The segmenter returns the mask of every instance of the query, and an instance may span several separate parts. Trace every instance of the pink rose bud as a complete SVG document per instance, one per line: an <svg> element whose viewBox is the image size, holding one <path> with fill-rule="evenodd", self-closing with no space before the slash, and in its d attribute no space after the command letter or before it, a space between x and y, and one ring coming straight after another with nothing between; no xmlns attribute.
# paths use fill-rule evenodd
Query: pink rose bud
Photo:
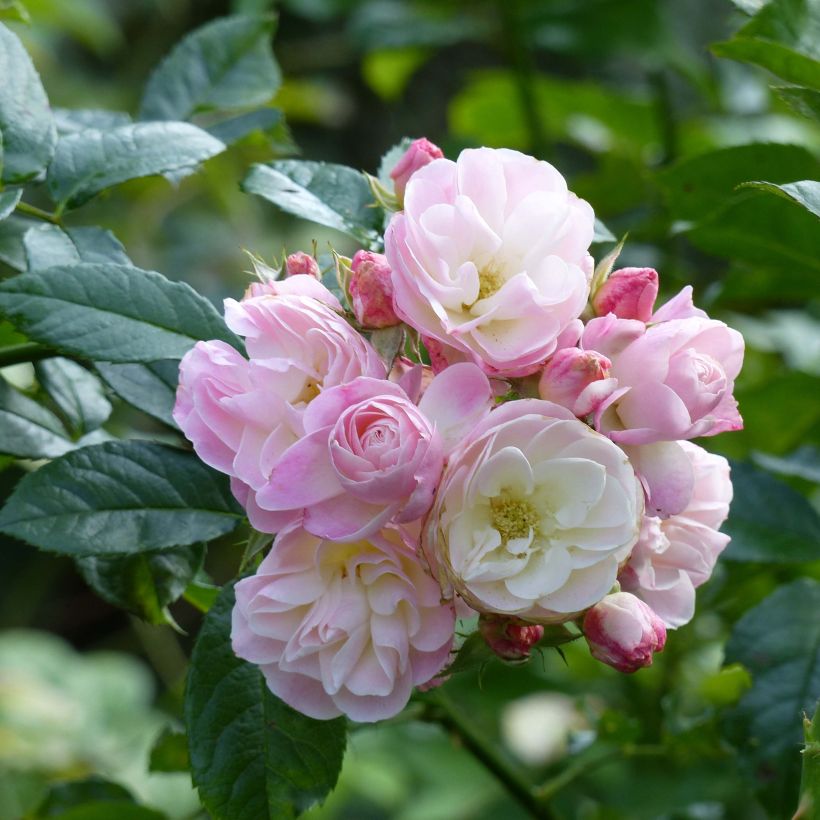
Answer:
<svg viewBox="0 0 820 820"><path fill-rule="evenodd" d="M531 624L512 617L489 614L481 614L479 621L479 630L486 643L498 657L508 661L522 661L529 658L532 647L540 641L544 632L544 626Z"/></svg>
<svg viewBox="0 0 820 820"><path fill-rule="evenodd" d="M629 267L614 271L598 289L592 299L593 308L599 317L613 312L617 317L625 319L635 319L645 322L650 320L658 291L658 274L654 269Z"/></svg>
<svg viewBox="0 0 820 820"><path fill-rule="evenodd" d="M296 275L309 275L321 281L321 272L318 263L314 257L304 252L300 251L287 256L285 264L285 272L288 277Z"/></svg>
<svg viewBox="0 0 820 820"><path fill-rule="evenodd" d="M395 193L400 202L403 200L407 184L412 174L432 161L443 157L443 153L440 148L425 138L420 138L413 141L410 146L390 173L393 180Z"/></svg>
<svg viewBox="0 0 820 820"><path fill-rule="evenodd" d="M539 381L539 393L542 399L557 403L572 411L576 416L583 417L596 411L598 407L613 391L616 386L616 380L609 378L611 363L609 359L601 354L591 350L587 351L572 347L559 350L548 362Z"/></svg>
<svg viewBox="0 0 820 820"><path fill-rule="evenodd" d="M606 596L585 614L583 628L592 656L622 672L631 673L652 664L653 653L663 650L666 639L666 627L658 615L647 605L631 593L617 592Z"/></svg>
<svg viewBox="0 0 820 820"><path fill-rule="evenodd" d="M400 321L393 308L393 289L390 267L384 255L360 249L352 258L351 271L348 287L354 315L362 326L375 329L398 325Z"/></svg>

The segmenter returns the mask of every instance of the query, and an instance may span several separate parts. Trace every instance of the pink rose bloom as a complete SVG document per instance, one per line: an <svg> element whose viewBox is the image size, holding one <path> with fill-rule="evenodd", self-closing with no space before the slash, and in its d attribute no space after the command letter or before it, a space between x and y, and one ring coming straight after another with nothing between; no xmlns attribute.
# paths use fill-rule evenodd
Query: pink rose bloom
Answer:
<svg viewBox="0 0 820 820"><path fill-rule="evenodd" d="M597 602L610 590L616 579L619 563L625 560L636 540L643 511L643 495L626 455L613 442L589 428L569 411L552 403L533 399L512 401L499 406L478 424L449 459L423 534L423 547L444 588L453 590L478 612L516 616L529 622L563 622Z"/></svg>
<svg viewBox="0 0 820 820"><path fill-rule="evenodd" d="M559 335L580 316L587 302L590 274L588 250L593 234L594 213L588 204L567 190L565 179L550 164L508 149L465 149L456 162L439 158L415 173L407 187L404 212L395 214L385 234L386 255L393 272L395 314L424 335L461 351L491 374L516 377L535 372L557 348Z"/></svg>
<svg viewBox="0 0 820 820"><path fill-rule="evenodd" d="M573 412L576 417L584 417L594 412L611 394L617 386L617 380L609 378L611 363L606 357L594 351L583 351L574 347L559 349L548 362L539 380L539 394L542 399L560 404Z"/></svg>
<svg viewBox="0 0 820 820"><path fill-rule="evenodd" d="M400 324L401 320L396 315L393 308L393 287L391 277L391 270L384 255L363 250L358 250L352 260L348 288L354 314L361 325L366 328L383 328Z"/></svg>
<svg viewBox="0 0 820 820"><path fill-rule="evenodd" d="M442 604L439 586L425 570L412 547L403 541L397 530L387 530L355 544L333 542L314 537L298 526L282 530L254 576L240 580L236 586L236 604L233 611L232 644L236 655L260 667L271 691L293 708L315 719L329 719L344 714L356 721L370 722L389 718L403 710L414 686L430 681L448 661L454 634L455 614L451 605Z"/></svg>
<svg viewBox="0 0 820 820"><path fill-rule="evenodd" d="M651 268L631 268L620 269L612 272L606 280L593 295L592 302L596 315L601 316L611 313L622 319L635 319L644 322L650 322L659 287L658 272Z"/></svg>
<svg viewBox="0 0 820 820"><path fill-rule="evenodd" d="M392 170L390 176L394 183L395 194L400 203L403 201L407 184L411 176L420 169L434 160L444 157L440 148L425 138L420 138L413 141Z"/></svg>
<svg viewBox="0 0 820 820"><path fill-rule="evenodd" d="M583 623L583 630L592 655L598 660L624 673L632 673L643 667L652 665L653 653L662 651L666 641L666 629L662 621L652 609L632 594L625 592L619 592L608 595L586 613Z"/></svg>
<svg viewBox="0 0 820 820"><path fill-rule="evenodd" d="M728 536L718 531L728 515L732 494L729 465L725 458L708 452L689 442L680 442L691 463L694 473L694 486L688 506L679 514L665 520L655 517L645 516L638 542L619 577L622 587L644 600L670 628L680 627L692 619L695 605L695 589L710 577L717 559L730 540Z"/></svg>
<svg viewBox="0 0 820 820"><path fill-rule="evenodd" d="M642 322L618 319L610 315L588 322L581 341L583 349L599 351L612 361L611 376L618 380L618 388L601 407L596 418L596 427L618 443L631 445L715 435L725 431L742 429L742 423L733 394L734 382L742 366L744 349L743 336L722 322L698 316L662 321L642 329Z"/></svg>
<svg viewBox="0 0 820 820"><path fill-rule="evenodd" d="M492 402L490 385L483 373L470 363L449 369L432 382L417 408L398 384L364 377L325 391L310 404L303 417L305 435L281 455L265 487L257 493L257 504L276 513L303 513L303 527L316 536L348 541L369 537L390 522L405 523L419 519L430 509L443 466L445 444L461 434L465 419L476 418L488 412Z"/></svg>
<svg viewBox="0 0 820 820"><path fill-rule="evenodd" d="M343 313L344 309L336 296L317 279L312 276L297 276L281 280L277 280L272 278L250 284L243 297L243 302L253 298L268 295L280 295L303 296L318 300L335 311ZM271 269L257 264L257 271L276 273Z"/></svg>
<svg viewBox="0 0 820 820"><path fill-rule="evenodd" d="M334 311L314 298L291 294L264 295L239 302L226 300L226 321L233 331L245 336L250 362L223 342L200 342L182 359L174 417L201 460L230 476L233 492L246 509L253 526L260 531L275 532L293 518L293 514L261 510L256 501L257 493L267 485L276 462L304 433L302 415L312 399L324 390L364 375L379 378L385 377L385 368L374 349ZM298 280L320 284L308 277L296 277L286 282L270 283L278 287Z"/></svg>

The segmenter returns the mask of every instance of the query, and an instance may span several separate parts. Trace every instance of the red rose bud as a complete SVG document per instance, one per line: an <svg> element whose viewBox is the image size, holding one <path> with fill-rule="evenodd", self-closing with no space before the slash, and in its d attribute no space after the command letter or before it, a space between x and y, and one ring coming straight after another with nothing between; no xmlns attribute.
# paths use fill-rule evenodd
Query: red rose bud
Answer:
<svg viewBox="0 0 820 820"><path fill-rule="evenodd" d="M583 623L583 629L592 657L625 673L632 673L643 667L652 665L653 653L663 651L666 639L666 628L663 622L651 608L631 593L619 592L608 595L586 613Z"/></svg>
<svg viewBox="0 0 820 820"><path fill-rule="evenodd" d="M571 410L576 416L583 417L596 411L600 404L609 397L617 385L616 379L609 378L611 363L608 358L594 351L585 351L573 347L558 350L548 362L539 380L539 394L542 399L554 402Z"/></svg>
<svg viewBox="0 0 820 820"><path fill-rule="evenodd" d="M632 267L615 270L598 289L591 300L596 315L603 316L613 312L617 317L625 319L637 319L646 323L650 320L659 288L659 276L653 268L636 268Z"/></svg>
<svg viewBox="0 0 820 820"><path fill-rule="evenodd" d="M348 288L353 311L358 321L363 327L377 329L397 325L401 321L394 312L393 303L393 288L390 268L384 255L363 250L359 250L352 259Z"/></svg>
<svg viewBox="0 0 820 820"><path fill-rule="evenodd" d="M285 272L288 277L296 275L308 275L312 276L318 280L321 280L321 272L318 263L314 257L304 252L300 251L287 256L285 263Z"/></svg>
<svg viewBox="0 0 820 820"><path fill-rule="evenodd" d="M400 204L403 200L407 184L413 173L436 159L444 157L440 148L425 138L421 138L413 141L391 172L390 175L394 183L394 190Z"/></svg>
<svg viewBox="0 0 820 820"><path fill-rule="evenodd" d="M529 658L531 650L541 639L544 633L544 627L540 625L530 624L514 618L490 614L481 614L479 621L479 630L486 643L498 657L508 661L521 661Z"/></svg>

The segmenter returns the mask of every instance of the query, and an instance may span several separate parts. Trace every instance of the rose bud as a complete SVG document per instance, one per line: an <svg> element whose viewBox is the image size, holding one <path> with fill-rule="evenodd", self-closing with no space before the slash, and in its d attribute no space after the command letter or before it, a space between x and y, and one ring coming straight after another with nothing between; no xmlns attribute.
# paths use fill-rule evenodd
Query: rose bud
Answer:
<svg viewBox="0 0 820 820"><path fill-rule="evenodd" d="M573 347L559 350L548 362L539 381L539 394L542 399L557 403L572 411L577 417L583 417L596 411L598 407L613 391L617 384L616 380L609 378L611 363L608 358L594 351L585 351Z"/></svg>
<svg viewBox="0 0 820 820"><path fill-rule="evenodd" d="M516 618L485 613L480 616L479 623L479 631L487 644L497 656L506 661L522 661L529 658L532 647L538 643L543 636L544 629L542 625L530 624Z"/></svg>
<svg viewBox="0 0 820 820"><path fill-rule="evenodd" d="M440 148L425 138L420 138L413 141L391 172L390 175L394 183L394 190L400 204L403 200L407 184L412 174L432 161L443 157L443 153Z"/></svg>
<svg viewBox="0 0 820 820"><path fill-rule="evenodd" d="M592 657L622 672L631 673L652 664L653 653L662 651L666 640L666 628L663 622L653 610L633 594L625 592L618 592L606 596L586 613L583 623L583 629Z"/></svg>
<svg viewBox="0 0 820 820"><path fill-rule="evenodd" d="M613 312L617 317L625 319L636 319L648 323L652 314L659 287L658 273L653 268L641 268L629 267L614 271L593 295L592 302L596 315L603 316Z"/></svg>
<svg viewBox="0 0 820 820"><path fill-rule="evenodd" d="M318 263L314 257L304 252L301 251L288 255L285 262L285 272L288 277L296 275L308 275L321 280L321 272Z"/></svg>
<svg viewBox="0 0 820 820"><path fill-rule="evenodd" d="M400 319L396 316L393 306L393 287L391 277L391 270L384 255L360 249L353 257L348 287L352 306L356 318L363 327L378 329L400 324Z"/></svg>

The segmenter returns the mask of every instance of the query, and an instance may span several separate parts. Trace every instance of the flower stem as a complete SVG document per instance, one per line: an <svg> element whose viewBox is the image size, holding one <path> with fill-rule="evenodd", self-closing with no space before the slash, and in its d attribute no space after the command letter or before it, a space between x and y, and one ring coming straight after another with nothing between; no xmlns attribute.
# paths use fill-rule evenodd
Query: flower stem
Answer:
<svg viewBox="0 0 820 820"><path fill-rule="evenodd" d="M0 348L0 367L4 367L12 365L37 361L57 355L53 350L36 343L31 342L27 342Z"/></svg>
<svg viewBox="0 0 820 820"><path fill-rule="evenodd" d="M473 726L459 711L450 698L440 688L425 696L428 708L425 718L437 722L459 739L463 745L488 771L492 773L507 790L536 820L554 820L554 815L547 804L546 799L537 795L531 783L511 764L499 754L488 740L475 730Z"/></svg>
<svg viewBox="0 0 820 820"><path fill-rule="evenodd" d="M60 225L61 221L59 216L24 202L20 201L16 206L15 210L27 216L49 222L53 224Z"/></svg>

